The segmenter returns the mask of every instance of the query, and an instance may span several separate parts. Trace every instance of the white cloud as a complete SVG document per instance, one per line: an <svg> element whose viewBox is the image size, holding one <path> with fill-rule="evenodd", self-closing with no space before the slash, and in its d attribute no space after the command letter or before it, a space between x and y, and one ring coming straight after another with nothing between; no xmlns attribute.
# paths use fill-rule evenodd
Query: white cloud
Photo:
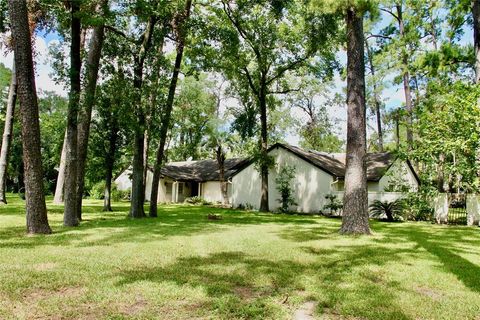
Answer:
<svg viewBox="0 0 480 320"><path fill-rule="evenodd" d="M55 83L50 76L53 72L53 70L47 58L49 53L48 46L52 44L55 40L50 41L48 45L44 38L37 35L35 38L35 49L36 53L35 58L35 71L36 75L35 77L37 90L52 91L62 96L67 96L67 92L63 86ZM7 55L3 47L0 51L0 62L7 66L8 68L12 68L13 64L13 52L8 52Z"/></svg>

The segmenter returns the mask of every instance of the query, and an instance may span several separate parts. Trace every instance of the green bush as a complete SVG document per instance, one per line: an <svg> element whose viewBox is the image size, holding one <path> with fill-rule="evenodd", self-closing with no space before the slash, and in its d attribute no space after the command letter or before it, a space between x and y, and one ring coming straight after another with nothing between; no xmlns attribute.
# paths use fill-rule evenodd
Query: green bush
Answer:
<svg viewBox="0 0 480 320"><path fill-rule="evenodd" d="M194 197L190 197L186 198L184 202L187 203L195 205L211 205L212 203L199 196L192 196Z"/></svg>
<svg viewBox="0 0 480 320"><path fill-rule="evenodd" d="M245 204L242 203L237 206L238 211L239 210L241 210L252 211L254 207L253 205L249 203L245 203Z"/></svg>
<svg viewBox="0 0 480 320"><path fill-rule="evenodd" d="M418 192L414 192L408 193L404 200L404 215L405 219L409 220L418 221L432 221L434 216L434 212L433 201L435 194L424 190L419 190Z"/></svg>
<svg viewBox="0 0 480 320"><path fill-rule="evenodd" d="M293 189L291 183L295 176L296 168L293 166L286 165L281 167L279 171L278 175L275 180L276 184L276 189L280 194L281 198L276 200L281 204L280 212L286 213L290 211L290 206L298 205L296 204L293 194Z"/></svg>
<svg viewBox="0 0 480 320"><path fill-rule="evenodd" d="M93 185L89 191L89 196L91 199L95 199L100 200L104 199L105 186L105 182L101 181ZM130 196L130 190L119 190L118 191L116 183L112 183L111 194L111 200L114 201L128 200Z"/></svg>
<svg viewBox="0 0 480 320"><path fill-rule="evenodd" d="M404 220L403 214L404 210L404 204L403 199L399 199L390 202L386 201L375 200L369 207L371 216L375 218L381 218L386 217L388 221L392 222L395 221L399 221Z"/></svg>
<svg viewBox="0 0 480 320"><path fill-rule="evenodd" d="M335 214L335 215L340 211L342 210L343 206L343 204L341 200L339 200L337 195L332 194L328 194L324 196L329 202L329 203L325 205L323 209L329 211L329 213L324 215L331 216Z"/></svg>
<svg viewBox="0 0 480 320"><path fill-rule="evenodd" d="M129 200L130 198L131 191L130 189L124 190L118 190L116 184L113 184L112 187L111 196L111 200L114 201Z"/></svg>
<svg viewBox="0 0 480 320"><path fill-rule="evenodd" d="M89 191L89 196L91 199L95 199L100 200L104 198L105 182L103 181L101 181L94 184Z"/></svg>

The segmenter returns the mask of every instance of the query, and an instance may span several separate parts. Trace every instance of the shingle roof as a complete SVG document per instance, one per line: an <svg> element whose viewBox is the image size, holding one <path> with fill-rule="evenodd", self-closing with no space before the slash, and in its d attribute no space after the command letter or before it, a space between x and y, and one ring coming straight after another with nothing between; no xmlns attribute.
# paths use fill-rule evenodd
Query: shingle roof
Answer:
<svg viewBox="0 0 480 320"><path fill-rule="evenodd" d="M161 171L162 175L178 181L193 181L197 182L214 181L219 181L220 179L218 164L216 160L209 159L209 160L190 161L180 162L172 162L163 167ZM239 158L225 159L225 179L230 178L232 174L236 172L239 166L247 160L245 159Z"/></svg>
<svg viewBox="0 0 480 320"><path fill-rule="evenodd" d="M305 150L301 148L287 144L277 143L270 148L270 150L279 147L286 149L295 154L304 160L332 175L340 179L344 179L345 175L346 155L343 153L328 153L311 150ZM379 181L397 158L391 153L367 153L367 181Z"/></svg>
<svg viewBox="0 0 480 320"><path fill-rule="evenodd" d="M193 181L197 182L214 181L219 181L219 168L216 160L201 160L197 161L173 162L167 164L161 171L162 175L178 181ZM299 157L326 172L339 179L344 179L345 175L345 165L346 157L344 153L328 153L311 150L307 150L291 145L281 143L277 143L269 148L270 151L276 148L283 148L293 153ZM397 158L392 153L367 153L367 181L379 181ZM251 159L234 158L225 160L225 179L228 179L245 167L253 162Z"/></svg>

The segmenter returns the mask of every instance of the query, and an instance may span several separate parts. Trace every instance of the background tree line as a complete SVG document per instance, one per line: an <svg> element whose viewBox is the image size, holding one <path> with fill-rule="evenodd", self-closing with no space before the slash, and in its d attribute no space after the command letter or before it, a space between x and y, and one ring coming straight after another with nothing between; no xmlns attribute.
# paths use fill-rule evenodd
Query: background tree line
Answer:
<svg viewBox="0 0 480 320"><path fill-rule="evenodd" d="M156 199L161 167L168 161L209 158L216 158L221 170L225 157L255 157L262 179L261 211L268 211L268 171L272 164L267 154L268 146L279 141L288 141L293 132L302 147L327 152L347 151L343 233L369 233L368 220L365 158L367 151L393 151L414 161L425 188L462 192L477 191L480 154L478 127L479 120L477 83L480 77L479 1L453 0L302 1L248 0L167 0L157 1L71 0L62 2L50 0L9 1L0 0L3 45L15 54L15 71L0 67L3 139L0 157L1 200L6 203L5 190L25 193L29 215L28 199L36 199L31 212L44 211L44 193L55 193L55 202L64 204L64 225L75 226L81 222L82 199L100 184L104 186L105 210L110 210L114 177L127 167L132 168L131 218L144 218L145 183L147 170L153 170L152 199ZM55 71L54 78L68 89L67 98L48 92L36 92L35 85L24 82L35 72L31 61L36 49L18 37L27 35L29 39L46 31L58 36L58 45L51 47L50 55ZM388 96L396 89L401 91L405 104L392 106ZM157 216L157 202L149 203L148 216ZM26 143L33 148L31 163L27 163ZM346 79L347 87L338 91L340 78ZM338 119L339 109L347 113L346 119ZM18 99L22 112L21 118L15 108ZM28 230L50 230L44 226ZM34 124L25 129L27 119ZM37 129L33 118L39 119Z"/></svg>

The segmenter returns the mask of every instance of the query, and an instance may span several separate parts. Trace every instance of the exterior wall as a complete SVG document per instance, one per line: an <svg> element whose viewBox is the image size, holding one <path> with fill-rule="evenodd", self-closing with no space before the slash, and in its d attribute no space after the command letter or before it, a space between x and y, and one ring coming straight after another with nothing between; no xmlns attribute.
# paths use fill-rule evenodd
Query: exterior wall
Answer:
<svg viewBox="0 0 480 320"><path fill-rule="evenodd" d="M259 172L255 168L253 164L251 164L236 174L232 179L232 202L233 207L237 207L240 205L250 205L255 209L259 209L261 190L261 178Z"/></svg>
<svg viewBox="0 0 480 320"><path fill-rule="evenodd" d="M151 193L152 188L153 174L150 170L147 170L146 180L145 185L145 199L146 201L150 201Z"/></svg>
<svg viewBox="0 0 480 320"><path fill-rule="evenodd" d="M371 191L369 189L368 194L368 205L371 205L375 200L379 200L383 202L386 201L391 202L401 198L405 195L404 194L399 192L395 192ZM335 191L330 193L337 196L339 200L343 201L344 192L342 191Z"/></svg>
<svg viewBox="0 0 480 320"><path fill-rule="evenodd" d="M200 196L204 199L211 202L223 202L223 196L220 187L220 182L218 181L209 181L201 183L201 194ZM229 197L229 201L231 204L232 198L232 186L229 182L227 185L227 190Z"/></svg>
<svg viewBox="0 0 480 320"><path fill-rule="evenodd" d="M372 181L367 182L368 192L384 192L391 182L395 181L396 183L403 180L403 184L409 186L412 191L418 190L418 182L415 177L415 176L407 163L408 162L397 159L394 163L384 175L378 182ZM344 191L344 182L343 180L336 183L334 190L339 191Z"/></svg>
<svg viewBox="0 0 480 320"><path fill-rule="evenodd" d="M132 171L129 169L127 169L118 176L114 181L114 182L116 185L118 190L123 191L125 191L131 189L132 184L131 177Z"/></svg>
<svg viewBox="0 0 480 320"><path fill-rule="evenodd" d="M275 158L275 167L269 170L269 209L273 211L280 209L280 202L276 199L280 199L280 195L276 189L276 185L275 180L281 167L285 165L295 166L296 170L295 177L292 182L292 188L294 192L294 196L297 206L290 208L299 212L316 213L322 209L326 203L325 195L330 193L333 189L333 177L329 174L305 161L288 151L281 148L277 148L268 153ZM259 173L252 164L233 177L232 182L233 186L232 199L232 203L234 207L248 204L257 210L260 204L261 190L261 179Z"/></svg>
<svg viewBox="0 0 480 320"><path fill-rule="evenodd" d="M406 161L404 161L397 159L381 179L378 183L378 187L377 191L384 191L388 187L391 182L397 183L403 181L403 184L408 185L412 191L417 191L419 186L414 174L408 165Z"/></svg>
<svg viewBox="0 0 480 320"><path fill-rule="evenodd" d="M172 202L172 199L173 191L171 188L167 194L167 183L169 183L173 185L173 181L169 179L162 179L164 178L160 179L158 194L157 199L157 203L168 203Z"/></svg>

